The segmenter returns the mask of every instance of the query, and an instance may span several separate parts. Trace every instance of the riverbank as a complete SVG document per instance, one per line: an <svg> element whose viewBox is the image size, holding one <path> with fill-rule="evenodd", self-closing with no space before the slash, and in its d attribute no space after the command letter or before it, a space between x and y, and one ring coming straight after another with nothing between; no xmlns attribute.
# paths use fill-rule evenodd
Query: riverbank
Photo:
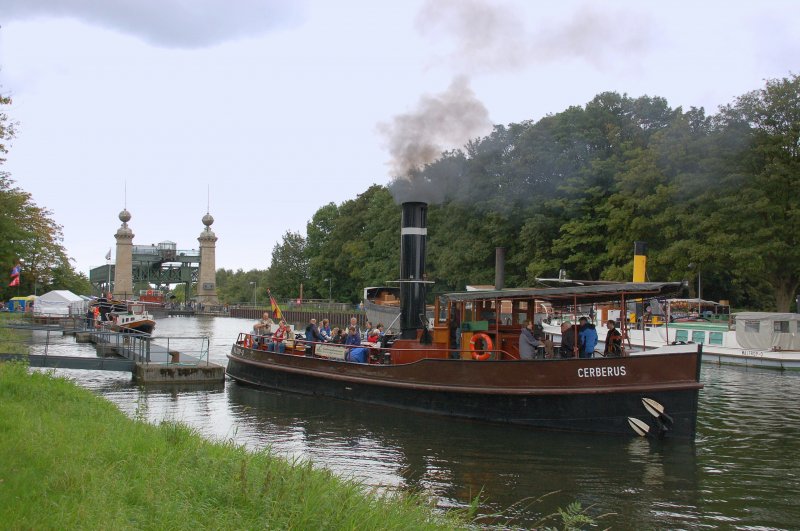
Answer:
<svg viewBox="0 0 800 531"><path fill-rule="evenodd" d="M168 528L391 529L429 529L466 527L467 521L462 513L439 513L418 497L404 494L379 494L304 462L289 463L266 452L250 452L235 444L208 442L191 429L171 422L156 426L126 417L116 406L67 380L38 372L31 373L21 364L4 363L0 365L0 444L5 451L0 463L0 520L15 528Z"/></svg>

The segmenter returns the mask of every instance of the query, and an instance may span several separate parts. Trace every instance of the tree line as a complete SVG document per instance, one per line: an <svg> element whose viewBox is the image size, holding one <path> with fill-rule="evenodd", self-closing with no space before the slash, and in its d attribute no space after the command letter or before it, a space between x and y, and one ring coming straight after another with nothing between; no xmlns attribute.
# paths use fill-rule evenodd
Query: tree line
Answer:
<svg viewBox="0 0 800 531"><path fill-rule="evenodd" d="M630 280L634 240L648 241L648 280L689 280L690 296L696 296L698 275L702 280L703 299L729 299L734 307L786 311L793 307L800 280L800 78L795 75L767 81L763 87L743 95L710 116L701 108L671 108L663 97L631 97L612 92L601 93L589 102L537 120L496 126L491 134L442 155L436 161L385 186L374 185L353 199L320 207L307 224L306 236L288 231L272 251L271 264L267 270L247 273L220 270L217 284L237 290L237 279L255 277L280 298L297 298L302 283L305 298L329 298L358 302L364 287L398 279L400 209L392 193L417 194L429 199L427 270L433 293L464 289L467 284L493 284L495 247L506 247L506 287L534 286L537 278L557 276L561 268L573 279Z"/></svg>
<svg viewBox="0 0 800 531"><path fill-rule="evenodd" d="M429 201L427 271L433 293L464 289L467 284L493 284L495 247L506 247L506 287L533 286L540 277L555 277L562 268L571 279L629 280L632 275L633 241L649 242L648 275L649 280L688 280L692 297L696 294L698 276L702 277L702 296L707 299L727 299L737 308L787 311L793 306L800 282L800 77L794 75L766 81L764 87L742 95L710 116L701 108L672 108L664 98L603 92L587 103L537 120L496 126L492 132L442 156L410 175L396 178L388 186L374 185L350 200L322 205L308 222L305 235L287 231L272 251L270 265L264 270L217 270L218 292L223 303L265 299L267 286L278 299L303 297L358 302L365 286L382 285L399 277L400 207L394 197L409 194ZM4 111L12 100L0 96L0 266L9 271L21 258L25 265L19 292L32 293L35 281L42 291L59 288L89 294L88 278L74 270L63 244L62 227L1 169L15 126ZM3 285L1 297L15 296L17 290Z"/></svg>

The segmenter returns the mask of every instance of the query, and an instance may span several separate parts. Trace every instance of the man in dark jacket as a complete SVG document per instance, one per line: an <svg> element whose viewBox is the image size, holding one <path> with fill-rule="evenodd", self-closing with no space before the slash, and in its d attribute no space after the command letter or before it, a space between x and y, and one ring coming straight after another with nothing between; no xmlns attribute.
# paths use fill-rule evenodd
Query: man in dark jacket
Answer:
<svg viewBox="0 0 800 531"><path fill-rule="evenodd" d="M310 356L314 354L315 347L314 343L324 341L320 333L316 324L316 319L311 319L305 330L305 339L306 343L305 350L305 355Z"/></svg>
<svg viewBox="0 0 800 531"><path fill-rule="evenodd" d="M578 349L576 344L577 332L577 326L573 325L570 321L564 321L561 325L561 341L560 354L561 358L572 358L577 357Z"/></svg>

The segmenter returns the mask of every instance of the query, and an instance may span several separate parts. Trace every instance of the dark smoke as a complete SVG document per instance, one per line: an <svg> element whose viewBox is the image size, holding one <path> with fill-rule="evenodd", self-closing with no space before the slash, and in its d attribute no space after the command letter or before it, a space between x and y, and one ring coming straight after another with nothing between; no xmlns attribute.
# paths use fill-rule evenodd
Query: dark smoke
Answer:
<svg viewBox="0 0 800 531"><path fill-rule="evenodd" d="M464 145L469 140L490 133L492 126L487 109L470 88L468 78L457 76L446 91L439 94L422 96L414 111L396 116L390 123L382 123L378 125L379 132L385 136L391 157L390 166L395 179L392 187L396 201L419 200L431 203L439 200L436 196L436 190L431 189L419 180L419 171L439 157L443 151Z"/></svg>

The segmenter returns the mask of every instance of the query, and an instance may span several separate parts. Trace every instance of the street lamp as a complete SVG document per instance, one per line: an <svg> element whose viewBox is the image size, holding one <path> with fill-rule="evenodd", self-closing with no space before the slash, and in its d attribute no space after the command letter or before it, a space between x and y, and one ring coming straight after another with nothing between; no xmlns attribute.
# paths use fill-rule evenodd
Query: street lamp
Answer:
<svg viewBox="0 0 800 531"><path fill-rule="evenodd" d="M330 278L326 278L323 280L329 283L329 303L333 302L332 301L332 279Z"/></svg>
<svg viewBox="0 0 800 531"><path fill-rule="evenodd" d="M253 305L256 306L257 296L257 281L251 281L250 284L254 286Z"/></svg>

